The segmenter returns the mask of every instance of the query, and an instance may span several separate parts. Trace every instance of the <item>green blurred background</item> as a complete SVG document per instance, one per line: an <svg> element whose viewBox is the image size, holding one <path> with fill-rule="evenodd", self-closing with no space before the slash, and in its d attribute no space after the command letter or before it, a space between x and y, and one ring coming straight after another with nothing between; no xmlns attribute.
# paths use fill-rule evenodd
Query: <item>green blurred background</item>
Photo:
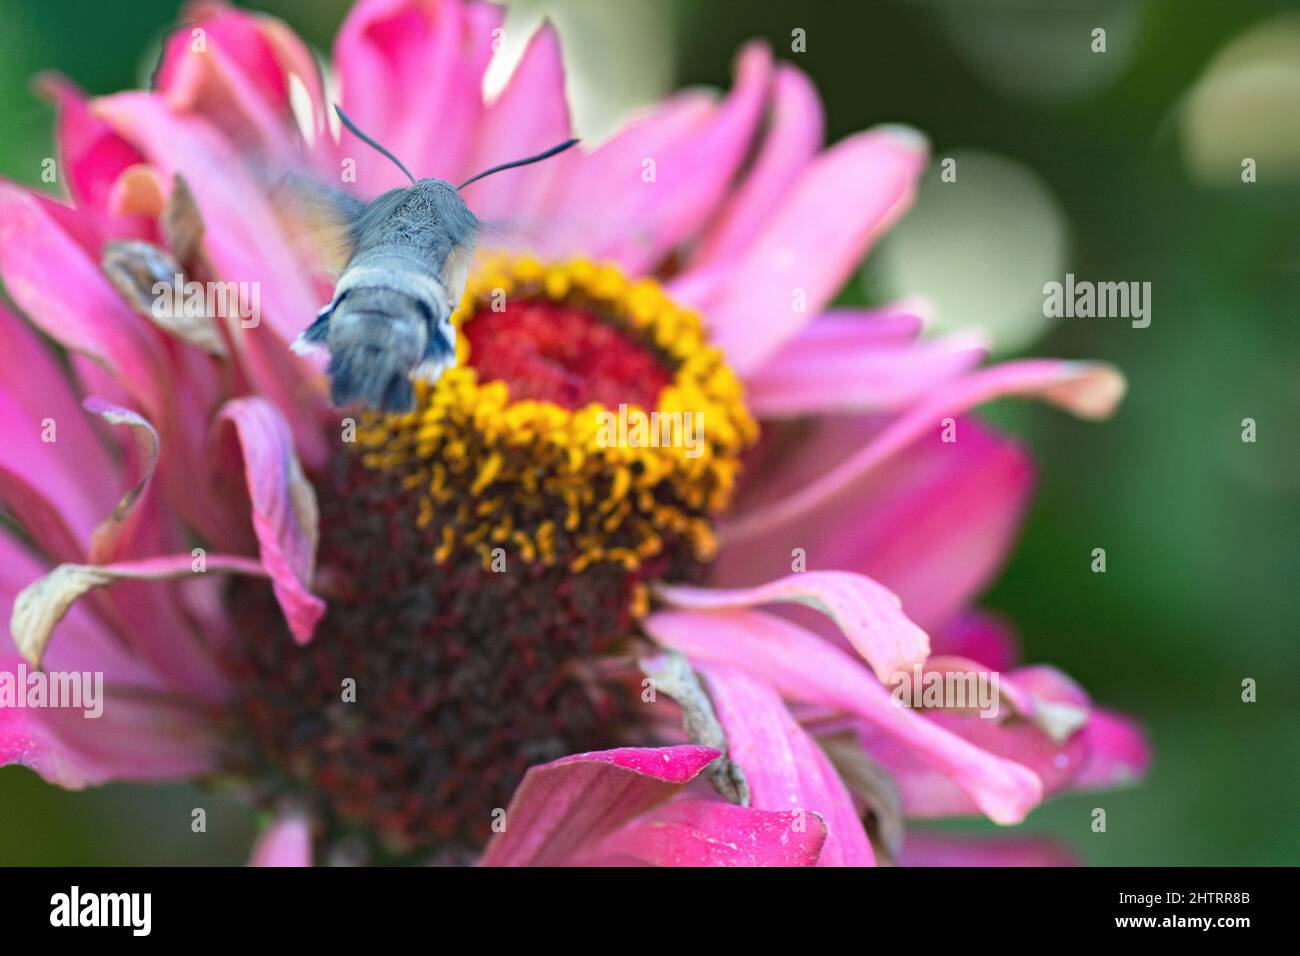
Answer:
<svg viewBox="0 0 1300 956"><path fill-rule="evenodd" d="M1035 812L1022 830L1054 835L1090 864L1300 864L1300 548L1300 335L1300 14L1285 0L1126 0L1054 3L1019 0L841 3L557 0L516 4L514 27L521 30L543 10L555 16L565 38L581 132L590 137L608 130L622 112L681 84L726 85L733 53L747 38L762 37L812 76L824 97L830 141L877 122L906 122L928 133L936 158L957 158L957 183L940 183L937 167L926 173L917 209L871 258L843 298L859 303L919 292L935 303L939 327L988 327L1002 353L1107 358L1126 370L1131 390L1117 417L1104 425L1080 423L1041 407L1002 402L986 415L1030 445L1039 462L1040 486L1010 565L982 602L1018 622L1027 660L1059 664L1102 702L1140 716L1153 738L1157 760L1148 781L1130 791L1060 796ZM0 769L0 863L243 863L255 823L236 802L186 787L112 786L85 793L58 792L22 768ZM29 76L46 67L63 71L94 94L138 84L178 4L157 0L118 4L3 0L0 11L0 175L36 186L42 157L52 154L49 108L28 93ZM1041 316L1042 284L1068 272L1082 279L1152 282L1152 324L1141 330L1120 319L1064 319L1049 328ZM324 50L349 5L337 0L271 0L250 6L279 15ZM208 834L189 835L190 810L207 808ZM1091 833L1091 809L1107 808L1108 832ZM1094 547L1107 549L1107 573L1088 569ZM1258 681L1258 702L1240 701L1244 678ZM1257 160L1257 183L1241 182L1244 157ZM1240 440L1245 417L1257 421L1257 443ZM1106 29L1106 52L1092 51L1094 28ZM805 31L806 51L790 51L796 29Z"/></svg>

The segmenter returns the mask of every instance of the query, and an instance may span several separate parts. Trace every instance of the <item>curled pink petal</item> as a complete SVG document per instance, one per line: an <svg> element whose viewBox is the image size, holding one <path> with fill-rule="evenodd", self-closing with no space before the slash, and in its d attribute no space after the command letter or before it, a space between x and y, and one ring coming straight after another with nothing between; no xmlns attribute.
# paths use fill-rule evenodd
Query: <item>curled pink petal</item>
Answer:
<svg viewBox="0 0 1300 956"><path fill-rule="evenodd" d="M737 866L799 867L816 865L828 833L821 817L796 810L777 811L757 809L714 800L677 800L651 810L601 841L583 861L597 864L625 862L674 867Z"/></svg>
<svg viewBox="0 0 1300 956"><path fill-rule="evenodd" d="M310 640L313 629L325 611L325 603L310 592L319 533L319 518L314 490L304 475L293 448L293 440L286 422L273 405L261 399L237 399L224 406L217 421L233 423L243 452L245 477L253 511L253 527L260 546L261 561L270 576L278 600L295 639L303 644Z"/></svg>
<svg viewBox="0 0 1300 956"><path fill-rule="evenodd" d="M793 574L754 588L733 590L699 588L681 585L659 585L658 592L663 599L676 607L700 610L733 609L768 603L791 602L810 606L830 617L883 681L888 681L894 673L924 661L929 653L928 636L903 614L897 597L876 583L860 575L833 571L818 571Z"/></svg>
<svg viewBox="0 0 1300 956"><path fill-rule="evenodd" d="M485 866L533 865L560 865L633 818L672 798L719 755L715 749L692 745L657 748L625 748L572 755L530 769L514 793L504 817L505 829L494 835L479 863Z"/></svg>

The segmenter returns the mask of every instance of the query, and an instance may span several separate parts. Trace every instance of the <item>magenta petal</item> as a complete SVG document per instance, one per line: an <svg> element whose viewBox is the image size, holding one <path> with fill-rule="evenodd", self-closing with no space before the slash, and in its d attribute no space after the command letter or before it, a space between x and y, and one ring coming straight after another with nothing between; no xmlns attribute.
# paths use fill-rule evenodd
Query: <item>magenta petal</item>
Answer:
<svg viewBox="0 0 1300 956"><path fill-rule="evenodd" d="M650 811L603 840L584 858L584 862L634 862L658 866L693 867L718 866L811 866L817 862L828 833L820 817L796 810L786 811L763 810L710 800L677 800Z"/></svg>
<svg viewBox="0 0 1300 956"><path fill-rule="evenodd" d="M1073 782L1075 788L1109 788L1131 783L1145 775L1149 769L1152 759L1151 748L1145 734L1137 723L1124 716L1103 710L1093 710L1082 732L1086 751L1084 766Z"/></svg>
<svg viewBox="0 0 1300 956"><path fill-rule="evenodd" d="M927 148L915 133L880 128L843 140L813 161L743 254L737 258L730 285L707 315L714 338L742 377L752 373L766 362L833 298L877 238L899 217L912 198L916 181L926 162Z"/></svg>
<svg viewBox="0 0 1300 956"><path fill-rule="evenodd" d="M159 339L149 327L123 303L81 241L67 230L59 208L11 184L0 183L0 271L8 292L32 322L67 349L86 355L108 368L154 418L161 418L166 404L165 367Z"/></svg>
<svg viewBox="0 0 1300 956"><path fill-rule="evenodd" d="M792 548L804 548L809 568L845 568L869 576L898 595L907 616L931 632L945 627L997 573L1011 547L1032 488L1034 472L1031 458L1016 443L998 436L973 420L957 419L957 442L945 444L939 431L918 441L907 453L890 460L822 500L796 520L771 522L759 539L732 545L731 524L723 527L724 544L715 567L716 582L727 585L751 584L787 570ZM798 489L800 476L819 481L822 446L842 456L842 429L820 425L802 447L804 454L784 487ZM750 503L736 520L743 525L780 510L787 498L770 505Z"/></svg>
<svg viewBox="0 0 1300 956"><path fill-rule="evenodd" d="M938 832L908 831L898 862L900 866L917 867L1061 867L1079 865L1079 860L1069 849L1048 839L998 836L992 837L950 834Z"/></svg>
<svg viewBox="0 0 1300 956"><path fill-rule="evenodd" d="M130 166L143 162L144 158L138 151L89 110L86 99L72 82L56 74L44 74L39 81L41 91L54 100L58 111L57 134L62 169L66 171L69 191L78 209L103 215L108 213L109 197L121 173Z"/></svg>
<svg viewBox="0 0 1300 956"><path fill-rule="evenodd" d="M1013 666L1019 658L1019 643L1011 624L995 614L979 610L973 610L959 615L950 625L940 631L932 633L932 654L959 656L977 661L991 670L1004 671Z"/></svg>
<svg viewBox="0 0 1300 956"><path fill-rule="evenodd" d="M309 821L304 817L297 815L289 815L278 818L260 833L253 849L249 865L255 867L310 867L312 863L311 831Z"/></svg>
<svg viewBox="0 0 1300 956"><path fill-rule="evenodd" d="M725 529L724 544L739 544L802 517L923 436L941 437L945 419L959 415L975 405L997 398L1011 396L1041 398L1086 418L1102 418L1111 413L1124 392L1124 378L1113 367L1100 363L1087 363L1024 359L975 372L948 383L895 419L862 448L792 493L754 513L737 519Z"/></svg>
<svg viewBox="0 0 1300 956"><path fill-rule="evenodd" d="M415 176L453 179L465 167L476 125L483 112L482 77L493 52L493 31L501 22L500 8L487 4L438 3L427 0L364 0L353 7L336 38L334 61L341 88L343 106L359 127L403 160ZM345 131L342 140L346 154L357 159L358 183L367 196L406 182L393 165Z"/></svg>
<svg viewBox="0 0 1300 956"><path fill-rule="evenodd" d="M768 810L801 811L820 814L828 831L818 866L873 866L874 854L850 795L820 747L791 716L773 687L734 668L713 663L699 669L705 675L718 717L726 733L729 757L744 770L753 806ZM811 826L806 818L796 817L796 825Z"/></svg>
<svg viewBox="0 0 1300 956"><path fill-rule="evenodd" d="M770 115L761 146L749 172L717 218L717 224L707 232L691 262L691 268L728 260L744 250L778 206L822 145L824 126L821 105L815 88L805 73L783 62L775 70Z"/></svg>
<svg viewBox="0 0 1300 956"><path fill-rule="evenodd" d="M769 603L791 602L812 607L830 617L873 669L882 682L889 682L895 673L923 662L929 653L928 636L903 614L897 597L876 583L860 575L834 571L817 571L793 574L754 588L734 590L700 588L674 585L660 585L657 592L670 604L681 608L708 610L740 608Z"/></svg>
<svg viewBox="0 0 1300 956"><path fill-rule="evenodd" d="M1042 798L1042 784L1036 774L1018 763L992 755L913 710L895 705L888 690L848 654L795 624L760 611L734 611L708 613L656 612L644 621L645 630L659 643L677 649L694 662L737 666L767 681L785 697L857 715L890 740L899 749L931 769L937 781L950 781L967 794L987 817L999 823L1018 823Z"/></svg>
<svg viewBox="0 0 1300 956"><path fill-rule="evenodd" d="M850 347L839 341L828 343L799 336L784 346L780 352L747 380L749 407L755 415L765 419L825 414L887 412L912 404L947 380L978 365L986 355L981 335L960 334L916 343L884 344L868 341Z"/></svg>
<svg viewBox="0 0 1300 956"><path fill-rule="evenodd" d="M287 423L275 407L260 398L237 399L224 406L217 420L233 422L243 451L245 477L252 504L254 531L259 542L261 561L271 578L275 593L297 642L306 644L325 609L324 601L310 593L319 529L315 493L301 470Z"/></svg>
<svg viewBox="0 0 1300 956"><path fill-rule="evenodd" d="M580 252L598 258L613 258L631 272L642 272L654 266L706 223L725 195L726 188L747 153L760 120L771 77L771 54L756 43L743 50L737 62L735 87L720 105L694 92L679 95L660 108L632 123L591 153L564 166L565 188L550 212L548 249L558 254ZM645 179L647 159L654 162L653 181Z"/></svg>
<svg viewBox="0 0 1300 956"><path fill-rule="evenodd" d="M221 743L215 727L201 711L162 697L121 691L105 683L100 717L87 716L84 709L0 707L0 766L16 763L29 767L51 783L73 789L120 780L153 781L184 779L208 773L217 768ZM0 654L0 670L17 677L31 667L14 654ZM71 669L84 670L89 664L71 664Z"/></svg>
<svg viewBox="0 0 1300 956"><path fill-rule="evenodd" d="M571 122L565 90L565 76L558 37L550 23L544 23L530 40L507 85L486 110L476 132L472 156L465 169L465 178L506 161L537 154L571 136ZM509 175L493 178L466 190L466 198L480 219L490 223L505 220L529 220L544 198L557 172L552 161L516 170Z"/></svg>
<svg viewBox="0 0 1300 956"><path fill-rule="evenodd" d="M589 846L633 818L670 799L717 757L718 751L706 747L687 745L658 748L626 748L572 755L530 769L515 792L505 813L505 830L494 836L479 862L486 866L537 865L562 865ZM485 828L490 808L485 808Z"/></svg>
<svg viewBox="0 0 1300 956"><path fill-rule="evenodd" d="M6 438L0 446L0 500L23 525L36 543L50 555L63 561L84 559L94 527L112 507L117 469L82 412L64 372L50 352L39 343L37 336L9 311L0 306L0 340L6 344L0 351L0 430ZM45 441L48 425L55 441Z"/></svg>

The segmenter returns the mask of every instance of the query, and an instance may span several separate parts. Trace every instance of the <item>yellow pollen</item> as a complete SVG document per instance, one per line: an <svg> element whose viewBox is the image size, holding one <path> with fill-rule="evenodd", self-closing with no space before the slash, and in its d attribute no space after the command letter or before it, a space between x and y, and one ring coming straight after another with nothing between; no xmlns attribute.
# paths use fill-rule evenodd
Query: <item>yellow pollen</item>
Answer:
<svg viewBox="0 0 1300 956"><path fill-rule="evenodd" d="M757 439L758 426L745 407L743 388L716 348L707 343L699 315L675 304L653 278L629 281L616 266L580 260L547 266L531 258L491 258L478 265L451 320L458 331L504 296L569 304L625 331L658 357L673 376L659 394L653 415L633 404L613 410L594 402L576 410L534 399L512 401L505 381L480 382L465 334L457 336L457 364L432 385L416 381L417 408L408 415L364 415L357 433L364 465L399 476L402 487L420 495L418 525L436 528L435 562L448 563L460 546L475 550L489 568L498 547L526 562L552 565L564 560L575 573L603 561L634 571L674 542L686 543L696 561L710 561L717 547L710 519L730 505L743 451ZM633 431L626 422L677 422L679 432ZM698 434L685 441L686 422L699 424ZM664 433L684 440L656 441Z"/></svg>

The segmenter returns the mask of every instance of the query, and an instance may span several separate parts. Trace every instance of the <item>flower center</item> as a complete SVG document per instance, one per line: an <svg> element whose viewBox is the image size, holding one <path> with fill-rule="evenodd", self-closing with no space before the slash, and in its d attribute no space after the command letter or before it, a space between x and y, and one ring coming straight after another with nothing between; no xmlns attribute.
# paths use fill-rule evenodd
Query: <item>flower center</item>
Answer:
<svg viewBox="0 0 1300 956"><path fill-rule="evenodd" d="M286 632L268 586L245 582L232 588L229 601L243 638L229 658L241 694L238 768L257 782L264 802L291 793L313 805L325 847L351 833L377 851L407 856L472 852L484 844L527 767L570 753L651 740L633 651L651 580L694 578L715 549L711 518L730 501L740 452L757 437L735 377L703 337L698 317L674 305L652 280L629 284L617 270L580 261L548 267L528 259L492 261L476 272L456 313L459 364L432 385L417 384L417 410L407 415L365 416L324 474L313 476L322 513L316 589L330 605L310 645L299 649Z"/></svg>

